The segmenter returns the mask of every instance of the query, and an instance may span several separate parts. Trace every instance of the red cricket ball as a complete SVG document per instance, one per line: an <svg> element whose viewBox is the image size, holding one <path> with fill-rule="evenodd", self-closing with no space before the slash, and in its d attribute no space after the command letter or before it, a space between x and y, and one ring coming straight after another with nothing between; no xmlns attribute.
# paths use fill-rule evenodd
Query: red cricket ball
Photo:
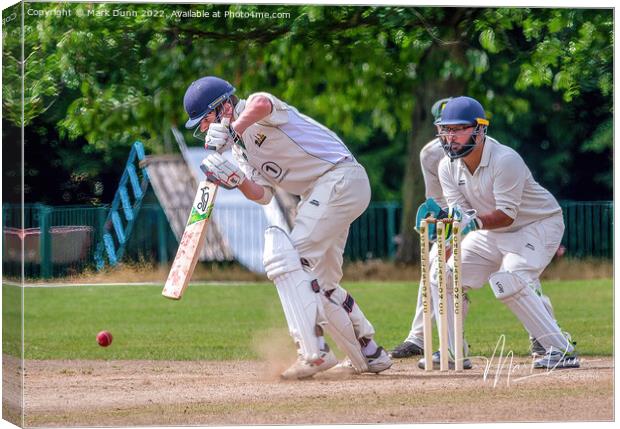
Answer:
<svg viewBox="0 0 620 429"><path fill-rule="evenodd" d="M112 339L113 339L112 335L109 331L105 331L105 330L98 333L96 338L99 345L103 347L107 347L108 346L112 343Z"/></svg>

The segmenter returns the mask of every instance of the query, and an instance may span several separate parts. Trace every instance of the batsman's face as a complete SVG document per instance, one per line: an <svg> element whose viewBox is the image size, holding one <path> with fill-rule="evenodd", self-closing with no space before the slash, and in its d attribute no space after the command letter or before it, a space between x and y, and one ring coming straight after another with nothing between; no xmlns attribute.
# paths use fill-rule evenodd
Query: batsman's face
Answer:
<svg viewBox="0 0 620 429"><path fill-rule="evenodd" d="M211 112L204 116L199 125L200 130L202 133L206 132L211 124L215 122L219 122L217 116L216 110ZM232 111L233 113L232 105L227 102L221 107L221 116L220 121L224 118L232 118Z"/></svg>
<svg viewBox="0 0 620 429"><path fill-rule="evenodd" d="M201 132L206 132L211 124L215 122L216 120L216 115L215 111L213 111L204 116L200 123L199 127Z"/></svg>

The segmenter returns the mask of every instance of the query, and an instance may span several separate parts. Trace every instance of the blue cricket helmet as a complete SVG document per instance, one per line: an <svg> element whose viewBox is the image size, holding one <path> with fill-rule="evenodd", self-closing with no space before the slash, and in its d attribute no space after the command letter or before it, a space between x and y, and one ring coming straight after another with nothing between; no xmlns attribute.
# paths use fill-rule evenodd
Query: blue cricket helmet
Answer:
<svg viewBox="0 0 620 429"><path fill-rule="evenodd" d="M452 160L467 156L476 146L476 139L478 135L486 136L487 128L489 124L482 106L478 101L470 97L460 96L449 100L441 112L440 116L434 123L441 128L438 135L441 144L447 156ZM442 128L451 125L464 125L475 126L467 143L462 145L457 151L454 147L455 143L448 140L450 131Z"/></svg>
<svg viewBox="0 0 620 429"><path fill-rule="evenodd" d="M479 125L488 126L490 122L486 119L486 115L482 106L478 101L470 97L460 96L449 100L441 112L441 115L439 119L435 121L435 125Z"/></svg>
<svg viewBox="0 0 620 429"><path fill-rule="evenodd" d="M216 109L216 107L226 100L235 92L235 88L228 82L217 77L211 76L207 76L194 81L187 89L183 101L185 110L190 118L184 126L189 129L196 127L205 115Z"/></svg>

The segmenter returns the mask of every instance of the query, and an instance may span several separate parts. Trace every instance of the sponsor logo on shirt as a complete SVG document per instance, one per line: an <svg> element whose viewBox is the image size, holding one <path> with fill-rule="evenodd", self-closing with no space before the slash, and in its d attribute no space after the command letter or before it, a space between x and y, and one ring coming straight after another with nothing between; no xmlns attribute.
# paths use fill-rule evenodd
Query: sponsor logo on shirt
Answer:
<svg viewBox="0 0 620 429"><path fill-rule="evenodd" d="M500 282L496 282L496 286L498 290L500 293L504 293L504 289L502 284Z"/></svg>
<svg viewBox="0 0 620 429"><path fill-rule="evenodd" d="M525 247L533 251L535 251L535 247L530 243L527 243Z"/></svg>
<svg viewBox="0 0 620 429"><path fill-rule="evenodd" d="M467 184L466 183L465 179L459 179L458 184L459 186L463 185Z"/></svg>
<svg viewBox="0 0 620 429"><path fill-rule="evenodd" d="M309 203L315 206L319 207L320 205L319 201L318 201L315 199L314 199L309 202Z"/></svg>
<svg viewBox="0 0 620 429"><path fill-rule="evenodd" d="M261 146L266 139L266 136L262 133L258 133L258 134L254 142L258 147L262 147Z"/></svg>

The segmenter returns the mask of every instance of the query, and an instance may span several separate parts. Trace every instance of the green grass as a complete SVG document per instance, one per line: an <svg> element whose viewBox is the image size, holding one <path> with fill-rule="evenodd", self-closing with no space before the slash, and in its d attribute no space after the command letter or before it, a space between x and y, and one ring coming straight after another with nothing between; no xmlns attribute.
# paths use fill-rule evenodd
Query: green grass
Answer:
<svg viewBox="0 0 620 429"><path fill-rule="evenodd" d="M26 359L164 359L187 360L210 359L221 360L258 358L253 346L254 340L275 329L286 335L285 322L275 288L265 283L239 286L191 286L181 301L175 302L162 298L159 286L111 286L51 288L28 288L24 290ZM613 313L612 280L551 282L544 284L545 293L551 298L562 329L570 331L582 355L612 355ZM416 296L416 286L412 283L360 283L345 284L375 327L377 341L388 348L400 343L409 330ZM506 335L507 347L518 355L526 355L528 348L527 335L518 321L503 304L496 300L489 288L470 292L471 303L466 325L466 333L473 355L490 355L501 334ZM19 304L20 288L3 285L3 345L5 353L15 354L19 352L19 312L12 307ZM113 345L105 349L97 346L95 339L96 333L104 329L111 331L114 337Z"/></svg>
<svg viewBox="0 0 620 429"><path fill-rule="evenodd" d="M22 333L21 328L22 313L21 288L9 286L3 284L2 291L2 304L3 308L2 319L2 337L3 353L8 353L14 356L21 356Z"/></svg>
<svg viewBox="0 0 620 429"><path fill-rule="evenodd" d="M613 280L589 280L587 281L564 281L543 283L544 293L549 296L554 307L555 315L562 329L569 332L577 343L578 350L581 355L611 355L613 351ZM465 325L465 333L470 346L470 355L475 356L479 355L488 356L492 354L501 334L506 335L506 347L517 355L526 355L529 350L529 340L526 332L519 321L506 306L495 298L490 287L486 286L479 290L470 291L468 295L470 299L469 311ZM362 304L363 309L376 328L378 340L387 347L392 347L402 341L408 333L415 308L416 288L413 284L390 284L376 285L352 285L349 289ZM435 332L433 345L437 348L438 344L437 336ZM384 291L379 296L377 291Z"/></svg>

